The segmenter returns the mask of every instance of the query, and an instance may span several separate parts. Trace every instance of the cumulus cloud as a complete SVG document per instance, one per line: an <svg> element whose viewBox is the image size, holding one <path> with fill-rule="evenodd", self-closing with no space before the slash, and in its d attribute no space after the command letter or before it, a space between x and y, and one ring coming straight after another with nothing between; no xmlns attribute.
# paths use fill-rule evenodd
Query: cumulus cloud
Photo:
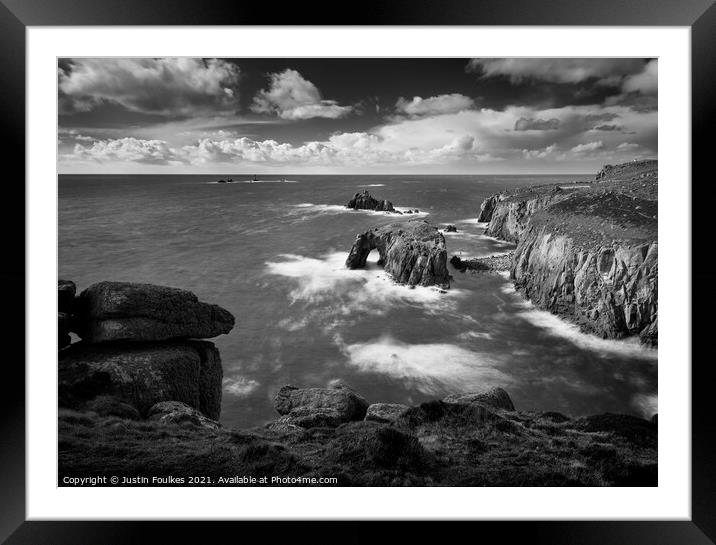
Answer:
<svg viewBox="0 0 716 545"><path fill-rule="evenodd" d="M473 99L464 95L457 93L452 93L423 98L416 96L410 101L402 97L399 98L395 106L397 113L412 116L422 116L455 113L473 108L475 104Z"/></svg>
<svg viewBox="0 0 716 545"><path fill-rule="evenodd" d="M299 120L315 118L327 118L334 119L345 117L354 109L350 106L340 106L336 101L323 99L319 90L313 83L307 80L297 70L287 69L282 72L270 74L270 81L269 88L260 90L253 99L251 110L257 113L274 114L283 119L292 120Z"/></svg>
<svg viewBox="0 0 716 545"><path fill-rule="evenodd" d="M528 160L533 159L543 159L551 156L557 151L557 147L556 143L554 143L541 149L523 149L521 150L523 158Z"/></svg>
<svg viewBox="0 0 716 545"><path fill-rule="evenodd" d="M341 168L385 171L385 167L459 165L468 169L470 165L501 161L514 167L525 161L552 159L556 161L573 161L598 170L600 160L612 160L609 154L629 152L627 148L617 146L624 143L624 135L628 130L630 142L639 146L638 156L655 156L657 143L657 112L637 112L625 107L570 106L543 110L526 107L509 107L502 110L480 109L440 115L394 118L390 122L365 131L339 132L327 138L291 143L277 139L217 131L188 141L175 135L172 142L151 138L103 139L91 142L77 142L60 157L64 163L126 161L154 164L182 164L205 172L215 165L247 165L270 168L275 166L316 168L330 170ZM549 130L514 130L521 120L553 128ZM624 130L594 130L614 119Z"/></svg>
<svg viewBox="0 0 716 545"><path fill-rule="evenodd" d="M595 141L587 143L577 145L569 150L573 153L587 153L595 151L603 148L604 146L603 142L600 139L599 141Z"/></svg>
<svg viewBox="0 0 716 545"><path fill-rule="evenodd" d="M630 151L636 149L640 147L638 144L634 143L633 143L626 142L622 143L617 146L617 150L622 151Z"/></svg>
<svg viewBox="0 0 716 545"><path fill-rule="evenodd" d="M512 83L519 83L531 79L557 83L578 83L595 78L606 84L619 83L624 76L640 73L644 65L642 59L616 58L588 59L570 58L523 58L481 59L477 58L469 61L465 69L469 72L478 72L484 77L504 76L509 78Z"/></svg>
<svg viewBox="0 0 716 545"><path fill-rule="evenodd" d="M116 59L97 58L93 59L72 59L65 67L58 70L61 111L68 113L80 111L89 111L106 102L120 105L130 111L148 114L173 115L194 115L199 111L228 110L236 106L240 72L238 67L232 63L217 59L177 58L142 59Z"/></svg>
<svg viewBox="0 0 716 545"><path fill-rule="evenodd" d="M514 130L518 131L539 130L537 131L555 130L559 128L560 124L559 119L553 118L545 120L546 119L529 119L522 117L515 123Z"/></svg>
<svg viewBox="0 0 716 545"><path fill-rule="evenodd" d="M82 161L105 162L134 162L148 164L179 164L184 162L180 154L174 149L170 147L166 141L160 140L143 140L130 137L120 139L96 141L88 147L78 143L74 146L74 152L65 158Z"/></svg>

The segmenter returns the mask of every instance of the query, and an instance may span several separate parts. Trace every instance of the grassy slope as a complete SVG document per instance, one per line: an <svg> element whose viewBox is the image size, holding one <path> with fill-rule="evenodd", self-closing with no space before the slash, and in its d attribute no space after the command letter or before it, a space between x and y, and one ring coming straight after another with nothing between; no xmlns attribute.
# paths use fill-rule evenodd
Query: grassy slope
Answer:
<svg viewBox="0 0 716 545"><path fill-rule="evenodd" d="M190 424L174 425L100 417L95 414L61 410L59 422L59 476L124 475L225 476L244 475L337 477L341 486L451 485L478 486L653 486L657 485L657 425L635 417L608 415L573 420L555 413L510 413L474 406L430 402L411 409L396 423L353 422L334 428L279 431L263 428L211 431Z"/></svg>

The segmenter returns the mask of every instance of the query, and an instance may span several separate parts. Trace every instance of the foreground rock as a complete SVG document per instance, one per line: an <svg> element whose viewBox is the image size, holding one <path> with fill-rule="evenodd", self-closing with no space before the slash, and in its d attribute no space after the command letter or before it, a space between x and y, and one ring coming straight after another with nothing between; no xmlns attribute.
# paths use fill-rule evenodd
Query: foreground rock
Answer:
<svg viewBox="0 0 716 545"><path fill-rule="evenodd" d="M494 408L509 411L514 411L515 407L510 397L506 391L499 387L480 392L463 394L453 394L443 399L445 403L468 404L473 404L477 403L487 405Z"/></svg>
<svg viewBox="0 0 716 545"><path fill-rule="evenodd" d="M370 195L369 191L365 190L361 192L356 193L346 206L348 208L391 212L395 212L392 202L385 200L379 200Z"/></svg>
<svg viewBox="0 0 716 545"><path fill-rule="evenodd" d="M59 352L59 406L80 409L99 396L111 396L134 407L144 416L155 403L166 401L180 401L200 411L209 418L218 419L221 407L222 383L222 368L219 353L213 343L205 341L191 341L140 343L110 343L93 345L83 341Z"/></svg>
<svg viewBox="0 0 716 545"><path fill-rule="evenodd" d="M365 420L384 423L394 422L407 411L409 407L401 404L385 403L376 403L369 406L366 413Z"/></svg>
<svg viewBox="0 0 716 545"><path fill-rule="evenodd" d="M70 345L71 341L70 333L72 329L72 315L74 299L75 299L76 289L74 282L66 280L58 280L58 350Z"/></svg>
<svg viewBox="0 0 716 545"><path fill-rule="evenodd" d="M491 210L487 234L518 243L511 262L510 275L518 289L540 308L547 310L577 324L584 330L606 338L619 338L638 335L645 344L656 346L658 342L658 245L657 241L658 181L656 161L642 161L604 167L593 183L561 187L554 185L537 186L493 197L483 204L483 210Z"/></svg>
<svg viewBox="0 0 716 545"><path fill-rule="evenodd" d="M93 343L124 340L139 341L156 341L187 338L209 338L230 332L235 322L233 315L220 306L202 302L190 291L157 285L120 282L100 282L84 290L77 299L75 312L80 338Z"/></svg>
<svg viewBox="0 0 716 545"><path fill-rule="evenodd" d="M351 389L343 384L339 384L335 387L327 388L310 388L302 389L291 386L285 386L280 389L274 400L274 406L278 413L284 416L280 421L284 424L289 424L305 428L329 426L337 426L345 422L361 420L365 417L368 403Z"/></svg>
<svg viewBox="0 0 716 545"><path fill-rule="evenodd" d="M443 288L449 288L450 277L447 268L447 252L444 236L433 226L423 220L411 220L377 228L357 236L346 261L346 266L350 269L364 268L369 253L376 248L379 253L379 264L400 284L427 286L437 285Z"/></svg>

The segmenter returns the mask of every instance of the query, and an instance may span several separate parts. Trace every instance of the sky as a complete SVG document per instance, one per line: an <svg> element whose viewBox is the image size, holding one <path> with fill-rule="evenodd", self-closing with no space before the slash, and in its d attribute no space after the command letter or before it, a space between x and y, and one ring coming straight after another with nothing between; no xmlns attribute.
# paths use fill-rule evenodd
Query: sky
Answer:
<svg viewBox="0 0 716 545"><path fill-rule="evenodd" d="M155 174L232 173L281 174L455 174L596 173L603 165L657 157L657 59L624 58L437 58L433 59L295 58L78 58L58 60L58 169L60 173Z"/></svg>

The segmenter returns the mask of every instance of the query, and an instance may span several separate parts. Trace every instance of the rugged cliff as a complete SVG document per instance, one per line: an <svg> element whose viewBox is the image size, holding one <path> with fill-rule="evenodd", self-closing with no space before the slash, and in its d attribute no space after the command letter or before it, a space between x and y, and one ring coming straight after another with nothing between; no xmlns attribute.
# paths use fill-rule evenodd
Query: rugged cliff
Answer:
<svg viewBox="0 0 716 545"><path fill-rule="evenodd" d="M605 167L596 177L594 183L565 186L552 185L535 187L505 195L494 205L487 233L496 237L517 242L518 246L513 256L510 274L518 289L539 307L550 311L578 324L585 330L607 338L618 338L638 334L643 342L655 346L658 342L658 244L657 240L658 190L657 166L654 160Z"/></svg>
<svg viewBox="0 0 716 545"><path fill-rule="evenodd" d="M370 252L376 248L379 253L379 264L392 276L395 281L402 284L426 286L437 285L444 288L449 288L450 277L447 270L447 251L444 237L437 228L422 219L395 223L368 231L357 236L346 261L346 266L351 269L364 268Z"/></svg>

